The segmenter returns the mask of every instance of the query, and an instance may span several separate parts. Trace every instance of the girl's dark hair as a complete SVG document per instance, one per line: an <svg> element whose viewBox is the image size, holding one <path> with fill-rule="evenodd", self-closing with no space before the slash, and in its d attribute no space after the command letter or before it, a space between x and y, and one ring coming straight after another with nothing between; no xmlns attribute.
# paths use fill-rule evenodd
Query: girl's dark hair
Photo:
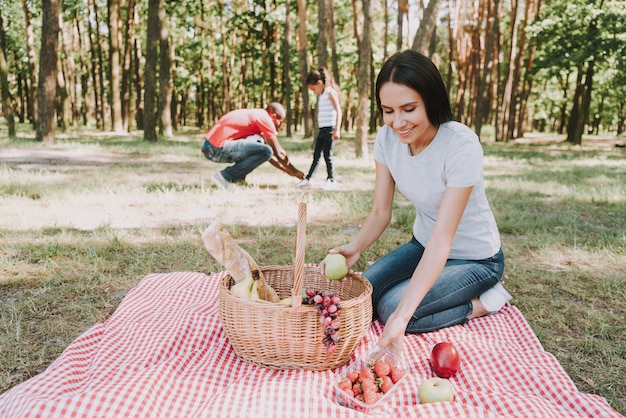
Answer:
<svg viewBox="0 0 626 418"><path fill-rule="evenodd" d="M314 85L321 80L325 86L329 86L333 88L337 92L340 99L342 98L342 93L337 83L329 72L327 68L321 66L318 70L314 70L310 72L307 76L306 81L306 85Z"/></svg>
<svg viewBox="0 0 626 418"><path fill-rule="evenodd" d="M437 67L429 58L418 52L411 50L405 50L390 57L383 65L377 77L376 84L376 98L379 111L382 116L382 110L380 98L380 90L383 84L390 82L407 86L419 93L424 101L429 122L436 126L453 120L452 113L447 90Z"/></svg>
<svg viewBox="0 0 626 418"><path fill-rule="evenodd" d="M306 82L307 85L313 85L317 83L317 82L321 80L325 85L326 83L326 69L322 67L317 70L313 70L307 75Z"/></svg>

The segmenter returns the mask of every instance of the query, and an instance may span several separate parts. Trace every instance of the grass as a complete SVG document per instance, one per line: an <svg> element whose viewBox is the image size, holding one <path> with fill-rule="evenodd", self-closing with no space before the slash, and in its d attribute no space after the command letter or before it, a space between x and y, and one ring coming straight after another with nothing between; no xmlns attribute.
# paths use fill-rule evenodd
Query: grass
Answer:
<svg viewBox="0 0 626 418"><path fill-rule="evenodd" d="M139 135L117 136L77 131L58 136L56 145L35 144L32 132L22 126L18 139L9 140L0 128L0 386L0 393L43 371L71 341L94 324L108 318L128 291L151 272L189 271L214 272L223 270L206 252L199 236L212 220L220 218L233 236L261 264L291 264L297 202L308 203L307 262L319 262L329 247L348 241L370 208L374 173L371 156L365 160L353 158L353 138L348 137L337 143L336 154L340 187L336 192L294 189L294 180L266 164L249 176L250 186L234 193L217 190L209 178L221 166L208 162L199 152L202 132L187 131L171 139L147 145ZM506 285L514 296L513 303L521 310L547 351L553 353L581 391L603 396L620 414L626 414L626 248L626 161L624 148L590 145L579 147L537 140L485 145L485 172L489 197L500 227L506 256ZM397 196L393 220L385 235L364 254L355 269L364 269L368 263L409 238L414 212L406 200ZM282 140L296 166L306 171L311 159L310 139L295 138ZM323 164L315 180L323 182Z"/></svg>

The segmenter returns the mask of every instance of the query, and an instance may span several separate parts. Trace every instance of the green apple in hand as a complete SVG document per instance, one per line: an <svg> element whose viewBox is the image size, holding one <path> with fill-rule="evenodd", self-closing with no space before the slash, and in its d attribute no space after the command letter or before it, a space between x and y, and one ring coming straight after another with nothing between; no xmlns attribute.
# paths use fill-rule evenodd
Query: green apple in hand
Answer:
<svg viewBox="0 0 626 418"><path fill-rule="evenodd" d="M344 278L348 273L348 269L345 257L341 254L337 253L329 253L324 260L325 266L324 271L326 277L332 280L340 280Z"/></svg>
<svg viewBox="0 0 626 418"><path fill-rule="evenodd" d="M454 398L454 392L451 384L445 379L437 377L433 377L422 382L418 389L418 396L421 403L442 402L451 402Z"/></svg>

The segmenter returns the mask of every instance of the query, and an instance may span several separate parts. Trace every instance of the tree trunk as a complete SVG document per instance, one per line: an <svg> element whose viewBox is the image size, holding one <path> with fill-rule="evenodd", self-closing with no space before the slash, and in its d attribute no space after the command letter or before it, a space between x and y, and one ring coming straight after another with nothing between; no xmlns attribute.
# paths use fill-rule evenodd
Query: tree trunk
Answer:
<svg viewBox="0 0 626 418"><path fill-rule="evenodd" d="M512 35L519 40L514 40L513 44L517 46L515 55L512 58L511 66L512 70L512 77L510 97L509 101L510 105L508 114L507 139L513 139L520 136L516 129L518 118L520 115L519 109L521 105L519 92L521 83L521 72L524 67L523 62L526 37L525 33L528 22L530 6L532 2L528 0L525 3L524 17L519 24L518 30Z"/></svg>
<svg viewBox="0 0 626 418"><path fill-rule="evenodd" d="M300 67L302 104L303 108L302 120L304 135L305 138L312 137L312 132L309 113L308 89L305 81L308 74L307 53L306 47L307 45L307 17L306 0L298 0L298 11L299 29L298 46Z"/></svg>
<svg viewBox="0 0 626 418"><path fill-rule="evenodd" d="M270 87L269 92L264 89L261 93L269 93L268 97L264 97L261 103L262 106L280 96L277 92L278 88L278 82L281 77L278 72L279 70L279 51L280 46L278 26L277 22L271 21L266 21L265 23L267 30L263 49L264 57L268 61L267 65L269 69L268 80ZM277 9L275 5L274 5L266 12L270 15L276 14ZM254 73L262 73L258 67L254 71Z"/></svg>
<svg viewBox="0 0 626 418"><path fill-rule="evenodd" d="M144 96L144 140L153 142L157 141L157 106L156 100L157 96L157 62L160 36L159 17L160 11L163 7L163 0L149 0L148 13L147 29L146 52L145 67L144 73L145 77Z"/></svg>
<svg viewBox="0 0 626 418"><path fill-rule="evenodd" d="M107 119L106 114L105 86L104 77L104 60L99 28L100 28L100 14L97 2L93 0L93 8L95 27L97 29L94 33L95 41L95 46L94 51L96 54L98 78L99 87L97 91L99 96L98 101L100 104L99 113L99 117L101 121L101 129L105 131L106 119Z"/></svg>
<svg viewBox="0 0 626 418"><path fill-rule="evenodd" d="M521 86L522 91L520 94L520 102L516 130L518 138L523 136L527 128L527 113L528 99L532 96L533 81L533 77L530 76L533 66L537 47L536 43L531 43L523 63L524 69L524 80ZM526 26L534 23L541 7L541 0L533 0L527 2L525 14Z"/></svg>
<svg viewBox="0 0 626 418"><path fill-rule="evenodd" d="M14 101L10 94L8 80L8 66L6 58L6 41L4 24L2 16L0 16L0 88L2 103L2 112L7 122L8 134L9 138L15 138L16 134L14 115L15 115L15 106Z"/></svg>
<svg viewBox="0 0 626 418"><path fill-rule="evenodd" d="M65 60L66 73L67 75L71 108L71 121L72 127L77 127L80 119L80 106L81 98L79 95L79 70L82 70L82 62L80 56L83 53L77 53L73 51L82 51L80 46L79 31L73 26L74 20L68 20L67 29L68 36L64 47L67 51L68 49L74 58L70 60Z"/></svg>
<svg viewBox="0 0 626 418"><path fill-rule="evenodd" d="M508 64L508 71L504 83L504 89L501 93L502 101L499 112L498 122L496 128L496 141L507 141L513 138L513 132L511 132L509 121L514 115L515 109L515 99L513 95L514 89L513 82L514 84L515 72L514 64L517 60L518 52L518 23L517 14L518 0L511 1L510 26L510 37L511 41L510 50L506 61Z"/></svg>
<svg viewBox="0 0 626 418"><path fill-rule="evenodd" d="M397 3L398 8L397 21L397 35L396 50L400 51L404 49L403 44L404 16L408 15L409 4L408 0L398 0Z"/></svg>
<svg viewBox="0 0 626 418"><path fill-rule="evenodd" d="M123 129L130 133L130 114L131 92L132 60L132 56L135 34L134 26L135 6L135 0L129 0L126 10L126 17L124 25L123 47L124 51L122 68L123 67L120 92L121 102L121 116Z"/></svg>
<svg viewBox="0 0 626 418"><path fill-rule="evenodd" d="M354 36L356 40L357 51L360 51L360 37L358 25L358 15L359 17L358 11L357 0L352 0L353 18L353 28Z"/></svg>
<svg viewBox="0 0 626 418"><path fill-rule="evenodd" d="M42 0L42 29L40 55L39 81L37 94L38 96L38 109L36 135L36 140L42 142L49 143L53 143L55 139L56 114L56 110L55 102L56 98L57 76L58 42L60 9L60 0Z"/></svg>
<svg viewBox="0 0 626 418"><path fill-rule="evenodd" d="M291 102L292 87L290 77L290 48L292 36L292 26L290 13L290 1L285 2L285 16L283 42L283 56L282 54L283 62L282 80L283 86L283 96L282 100L285 106L286 112L286 137L292 137L293 113Z"/></svg>
<svg viewBox="0 0 626 418"><path fill-rule="evenodd" d="M72 102L70 93L71 83L68 66L73 64L73 59L65 59L63 63L59 58L57 61L57 97L58 107L57 111L61 129L64 133L72 124ZM65 42L64 41L66 37L63 24L63 19L59 16L59 34L60 42L59 49L61 53L61 56L69 57L70 56L65 46Z"/></svg>
<svg viewBox="0 0 626 418"><path fill-rule="evenodd" d="M17 106L17 114L19 123L25 123L27 110L26 112L28 89L27 84L23 78L23 74L27 74L29 72L24 71L24 67L23 63L18 63L18 73L16 78L17 92L17 96L19 99Z"/></svg>
<svg viewBox="0 0 626 418"><path fill-rule="evenodd" d="M121 37L120 28L121 24L120 9L120 0L108 0L107 4L109 17L108 21L109 33L109 68L111 127L113 132L120 133L125 132L122 115L121 92L121 62L120 51Z"/></svg>
<svg viewBox="0 0 626 418"><path fill-rule="evenodd" d="M456 21L454 27L452 41L454 46L455 60L453 60L451 56L450 63L456 62L456 67L455 71L458 77L458 85L456 95L453 106L453 110L456 120L462 121L465 109L465 94L468 87L468 65L471 48L468 47L469 42L468 37L464 29L464 17L466 13L465 9L471 5L464 2L457 2L457 8Z"/></svg>
<svg viewBox="0 0 626 418"><path fill-rule="evenodd" d="M493 72L494 56L494 51L495 41L499 33L499 20L500 0L494 0L494 2L487 2L487 10L485 34L485 52L479 81L477 86L475 120L475 132L480 138L483 123L485 122L491 102L491 98L490 91L487 89L489 76Z"/></svg>
<svg viewBox="0 0 626 418"><path fill-rule="evenodd" d="M389 40L389 25L390 15L389 10L390 10L388 2L385 0L383 2L383 17L384 21L383 40L383 62L385 62L389 56L388 48Z"/></svg>
<svg viewBox="0 0 626 418"><path fill-rule="evenodd" d="M317 68L323 67L327 67L328 58L327 47L327 30L326 26L327 22L326 5L326 0L318 0L318 24L317 57Z"/></svg>
<svg viewBox="0 0 626 418"><path fill-rule="evenodd" d="M595 71L595 60L593 56L588 58L587 69L584 78L584 83L580 82L581 78L579 75L576 89L573 108L568 125L566 142L579 146L582 142L582 136L584 132L585 125L589 120L589 116L591 99L591 95L593 88L593 79ZM587 33L592 41L597 41L596 37L598 28L595 18L589 25ZM582 64L578 71L582 73ZM600 7L603 4L600 1Z"/></svg>
<svg viewBox="0 0 626 418"><path fill-rule="evenodd" d="M430 0L427 7L424 11L423 19L420 22L419 27L415 35L411 49L421 53L425 55L429 55L429 48L432 39L435 34L436 27L439 9L440 9L441 0Z"/></svg>
<svg viewBox="0 0 626 418"><path fill-rule="evenodd" d="M332 73L335 80L340 85L340 77L338 61L337 44L336 40L335 21L334 4L334 0L328 0L327 14L329 22L329 39L331 51L331 59Z"/></svg>
<svg viewBox="0 0 626 418"><path fill-rule="evenodd" d="M371 0L362 0L363 12L363 20L362 37L360 42L361 46L359 53L357 85L358 91L358 109L356 127L355 152L358 159L360 157L367 158L369 154L368 145L369 132L370 100L369 98L371 86L371 59L372 55L371 32L372 8Z"/></svg>
<svg viewBox="0 0 626 418"><path fill-rule="evenodd" d="M171 106L172 90L173 92L171 73L172 64L170 42L168 30L167 19L164 7L160 7L159 12L160 39L159 42L159 98L158 102L159 120L159 130L160 134L168 138L173 137L172 129Z"/></svg>
<svg viewBox="0 0 626 418"><path fill-rule="evenodd" d="M88 97L90 88L89 81L89 75L92 71L91 70L89 61L84 58L85 54L79 54L77 63L79 68L78 74L80 74L80 105L77 111L78 113L77 118L82 118L83 126L88 126L91 116L90 114L91 110ZM80 14L77 11L74 17L74 22L76 37L77 49L80 51L84 51L88 50L83 41L83 30L80 18ZM78 87L78 79L77 81L77 89ZM79 101L77 96L77 102Z"/></svg>
<svg viewBox="0 0 626 418"><path fill-rule="evenodd" d="M567 105L570 101L570 85L569 81L571 73L569 68L565 75L560 78L561 82L561 90L562 94L560 110L560 117L558 122L558 126L555 130L560 134L562 134L566 128L567 120ZM580 67L578 72L579 81L581 76ZM578 82L575 84L578 85Z"/></svg>
<svg viewBox="0 0 626 418"><path fill-rule="evenodd" d="M196 91L196 95L195 118L197 127L204 127L205 115L205 111L208 103L207 96L207 79L205 74L210 70L210 64L213 58L212 56L213 50L209 53L206 48L208 42L202 42L200 45L200 56L208 56L209 64L209 68L205 68L205 60L200 60L199 66L196 72L196 79L197 79L195 87ZM206 13L206 6L204 1L200 1L200 7L199 22L202 22L199 26L199 33L200 39L213 39L213 19L209 19L208 23L205 13Z"/></svg>
<svg viewBox="0 0 626 418"><path fill-rule="evenodd" d="M144 124L144 111L143 94L141 94L144 80L143 66L141 65L143 60L141 38L135 35L133 44L132 61L132 66L134 74L135 100L136 100L135 109L135 118L137 129L143 130ZM136 8L135 11L135 22L139 22L139 14Z"/></svg>
<svg viewBox="0 0 626 418"><path fill-rule="evenodd" d="M30 11L27 0L22 0L22 6L25 18L26 36L26 42L28 58L29 79L27 85L27 119L36 127L37 107L37 100L36 89L38 85L37 72L37 61L36 57L34 31L32 20L32 14Z"/></svg>
<svg viewBox="0 0 626 418"><path fill-rule="evenodd" d="M88 25L88 30L89 48L91 60L91 66L92 86L94 98L94 113L97 128L104 129L103 110L104 103L101 100L102 96L100 90L102 83L99 81L102 79L101 74L101 69L98 50L99 48L98 30L94 31L93 26L89 20ZM93 15L96 16L96 23L98 20L98 15L97 8L93 0L88 0L87 4L89 9L92 9Z"/></svg>
<svg viewBox="0 0 626 418"><path fill-rule="evenodd" d="M229 57L230 54L228 40L231 36L227 31L227 25L225 21L224 10L226 8L223 0L219 0L220 8L220 21L219 23L220 37L223 41L222 44L222 55L221 59L222 65L222 73L223 79L221 84L222 88L222 105L219 110L220 115L232 109L232 103L230 77L226 75L231 73L228 63L230 62Z"/></svg>
<svg viewBox="0 0 626 418"><path fill-rule="evenodd" d="M169 55L171 66L170 72L171 76L170 87L170 106L171 110L170 114L171 120L171 129L174 131L178 130L180 120L181 112L185 110L178 107L183 101L182 96L179 101L179 93L176 88L176 82L177 84L176 76L177 72L176 67L176 61L175 50L173 42L170 42Z"/></svg>
<svg viewBox="0 0 626 418"><path fill-rule="evenodd" d="M582 76L583 68L579 68L579 75L573 100L573 105L567 127L567 136L566 141L571 144L576 145L581 145L585 126L588 120L592 86L593 85L594 61L590 60L587 64L587 69L584 76Z"/></svg>

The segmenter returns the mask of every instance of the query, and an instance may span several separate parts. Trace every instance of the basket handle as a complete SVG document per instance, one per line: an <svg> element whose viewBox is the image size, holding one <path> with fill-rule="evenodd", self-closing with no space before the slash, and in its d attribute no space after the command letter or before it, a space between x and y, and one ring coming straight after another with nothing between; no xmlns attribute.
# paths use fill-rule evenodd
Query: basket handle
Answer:
<svg viewBox="0 0 626 418"><path fill-rule="evenodd" d="M307 208L306 203L300 201L298 208L298 213L293 263L294 267L294 278L292 292L292 304L293 308L298 308L302 301L302 288L304 280L304 269L306 240L306 224Z"/></svg>

